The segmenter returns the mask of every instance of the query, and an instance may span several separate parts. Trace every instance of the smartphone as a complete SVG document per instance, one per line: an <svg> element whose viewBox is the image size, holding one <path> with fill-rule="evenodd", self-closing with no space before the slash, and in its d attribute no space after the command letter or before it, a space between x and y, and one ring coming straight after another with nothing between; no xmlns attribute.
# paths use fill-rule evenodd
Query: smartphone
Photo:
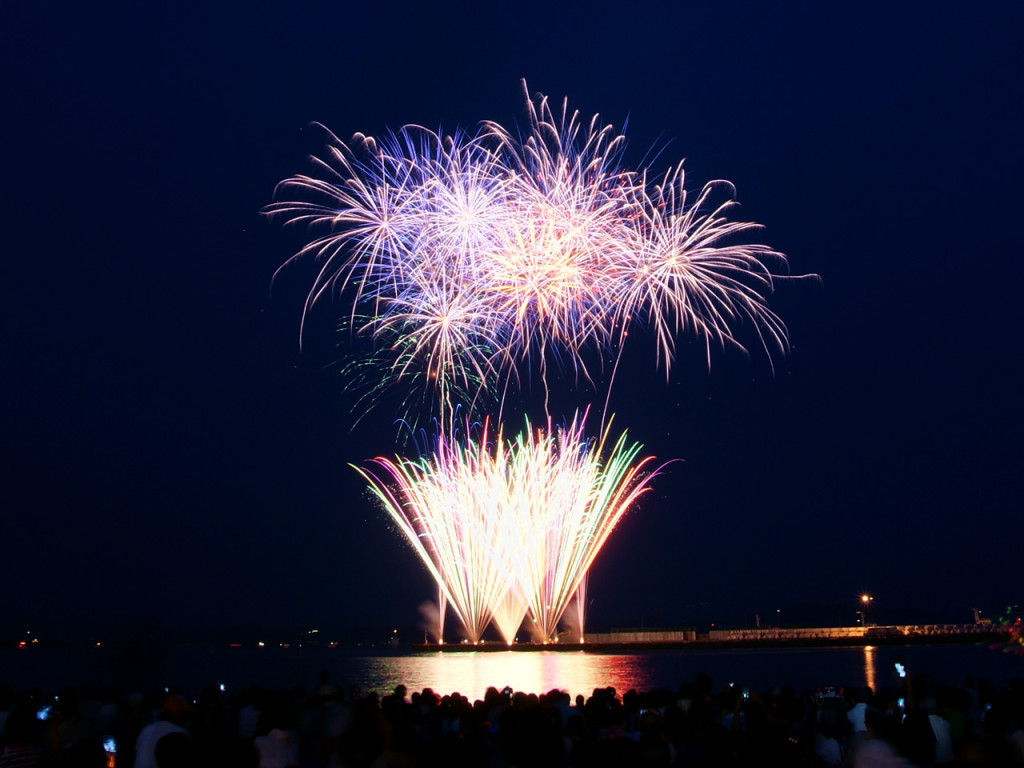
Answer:
<svg viewBox="0 0 1024 768"><path fill-rule="evenodd" d="M52 711L52 707L48 705L40 707L37 711L36 714L37 719L43 721L48 720Z"/></svg>
<svg viewBox="0 0 1024 768"><path fill-rule="evenodd" d="M906 678L906 667L903 661L898 659L894 663L894 668L898 677L902 678Z"/></svg>
<svg viewBox="0 0 1024 768"><path fill-rule="evenodd" d="M905 700L902 696L897 699L897 704L899 709L901 713L905 711Z"/></svg>
<svg viewBox="0 0 1024 768"><path fill-rule="evenodd" d="M749 700L750 691L749 688L744 687L742 690L742 699L745 701Z"/></svg>

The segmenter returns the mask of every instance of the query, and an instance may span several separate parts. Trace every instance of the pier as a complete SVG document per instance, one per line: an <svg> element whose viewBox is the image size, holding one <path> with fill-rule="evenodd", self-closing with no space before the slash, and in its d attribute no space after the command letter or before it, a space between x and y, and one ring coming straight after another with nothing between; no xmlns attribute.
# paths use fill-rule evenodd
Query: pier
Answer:
<svg viewBox="0 0 1024 768"><path fill-rule="evenodd" d="M656 630L632 629L598 633L586 633L582 640L563 635L550 643L518 642L510 645L499 641L428 643L413 645L417 652L506 651L567 651L615 652L663 649L720 649L754 647L812 647L996 642L1005 638L1006 631L988 622L975 624L894 625L862 627L769 628L713 629L706 633L699 633L695 630Z"/></svg>

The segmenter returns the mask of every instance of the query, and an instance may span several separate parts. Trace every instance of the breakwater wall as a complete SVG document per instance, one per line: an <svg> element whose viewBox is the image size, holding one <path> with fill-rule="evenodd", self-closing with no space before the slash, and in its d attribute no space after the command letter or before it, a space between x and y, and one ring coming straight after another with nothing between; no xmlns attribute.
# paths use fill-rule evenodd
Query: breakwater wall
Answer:
<svg viewBox="0 0 1024 768"><path fill-rule="evenodd" d="M799 641L884 640L931 638L953 638L988 635L992 633L994 628L990 623L969 624L894 625L865 627L771 628L755 628L710 630L706 639L713 642Z"/></svg>
<svg viewBox="0 0 1024 768"><path fill-rule="evenodd" d="M467 647L467 643L413 645L414 651L464 651L470 648L475 651L579 651L622 652L651 649L695 649L761 647L816 647L858 645L938 644L998 640L1001 635L998 628L989 623L969 624L902 625L862 627L778 628L756 628L712 630L707 633L699 633L694 630L620 630L604 633L587 633L583 642L566 635L549 644L525 642L508 646L500 642L489 642Z"/></svg>
<svg viewBox="0 0 1024 768"><path fill-rule="evenodd" d="M618 630L604 633L586 633L586 644L617 644L640 643L677 643L692 642L697 639L697 632L693 630L651 631L640 630L629 631Z"/></svg>

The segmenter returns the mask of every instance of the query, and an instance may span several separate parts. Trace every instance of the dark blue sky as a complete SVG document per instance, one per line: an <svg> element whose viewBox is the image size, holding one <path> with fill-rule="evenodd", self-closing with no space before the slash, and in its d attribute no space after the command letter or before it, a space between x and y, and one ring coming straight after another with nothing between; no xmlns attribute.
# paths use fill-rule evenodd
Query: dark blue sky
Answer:
<svg viewBox="0 0 1024 768"><path fill-rule="evenodd" d="M785 284L773 304L789 325L793 349L772 374L763 360L721 353L706 372L699 347L686 352L668 384L641 343L613 396L618 424L660 458L682 458L614 535L592 572L592 622L602 625L741 623L776 613L819 622L853 622L858 592L872 590L878 621L967 621L974 605L990 616L1020 598L1021 484L1020 218L1024 172L1024 10L1014 5L910 2L899 6L819 3L601 3L557 5L274 3L98 7L66 4L8 9L0 36L4 77L2 332L0 639L32 629L53 635L92 633L147 615L182 631L265 626L412 626L418 604L435 593L426 573L366 496L349 464L394 450L393 429L379 413L354 431L325 312L301 353L297 329L306 276L299 269L270 289L271 274L299 242L259 215L278 180L308 168L305 157L321 144L309 121L321 121L342 137L415 123L449 130L492 118L507 125L524 118L520 82L620 126L629 117L627 163L640 164L655 147L666 164L685 156L690 187L718 177L736 183L742 216L765 224L764 240L789 255L792 272L821 274L822 282Z"/></svg>

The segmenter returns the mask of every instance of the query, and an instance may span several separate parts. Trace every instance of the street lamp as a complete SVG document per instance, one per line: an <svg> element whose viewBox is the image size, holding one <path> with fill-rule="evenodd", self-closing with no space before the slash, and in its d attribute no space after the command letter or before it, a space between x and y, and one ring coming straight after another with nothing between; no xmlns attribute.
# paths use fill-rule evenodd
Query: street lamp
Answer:
<svg viewBox="0 0 1024 768"><path fill-rule="evenodd" d="M861 593L860 600L863 609L857 613L861 614L862 624L866 629L868 627L867 614L868 609L873 598L869 593Z"/></svg>

